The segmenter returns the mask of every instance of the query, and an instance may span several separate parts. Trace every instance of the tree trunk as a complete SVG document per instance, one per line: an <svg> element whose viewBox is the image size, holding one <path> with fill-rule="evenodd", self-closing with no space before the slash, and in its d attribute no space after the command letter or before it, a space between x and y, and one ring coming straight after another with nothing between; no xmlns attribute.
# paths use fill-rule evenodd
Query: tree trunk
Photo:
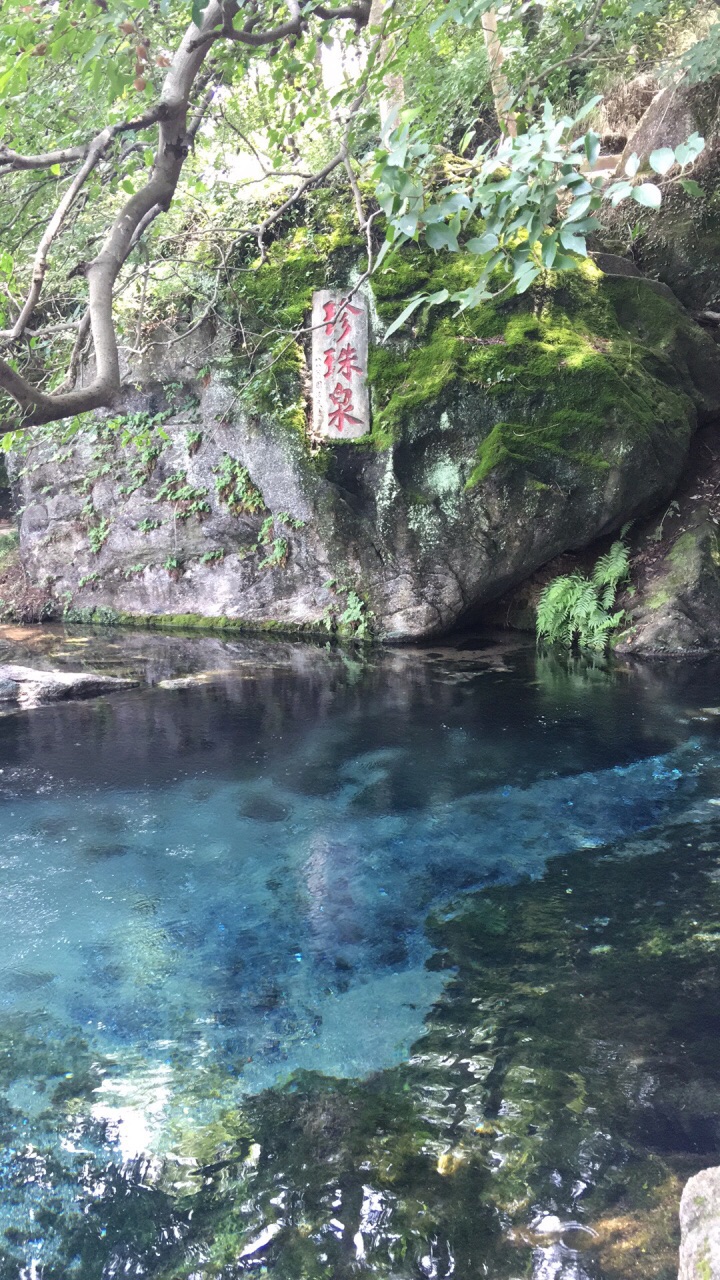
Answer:
<svg viewBox="0 0 720 1280"><path fill-rule="evenodd" d="M491 84L497 117L503 131L514 137L517 132L517 126L512 107L513 98L509 84L502 69L505 59L502 45L497 32L497 10L492 8L482 15L482 25L489 66Z"/></svg>

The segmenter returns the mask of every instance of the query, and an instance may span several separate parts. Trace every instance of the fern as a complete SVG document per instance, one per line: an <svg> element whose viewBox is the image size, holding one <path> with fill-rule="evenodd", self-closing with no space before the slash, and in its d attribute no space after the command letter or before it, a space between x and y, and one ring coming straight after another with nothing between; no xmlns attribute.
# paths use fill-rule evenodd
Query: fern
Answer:
<svg viewBox="0 0 720 1280"><path fill-rule="evenodd" d="M629 551L624 541L618 540L613 543L608 552L598 558L593 571L592 580L597 588L610 588L615 592L620 582L627 578L629 571Z"/></svg>
<svg viewBox="0 0 720 1280"><path fill-rule="evenodd" d="M591 578L579 571L557 577L544 588L538 604L536 626L537 640L570 648L575 646L597 652L603 652L607 647L612 633L621 623L624 617L624 610L613 611L618 588L629 574L629 552L622 536L597 560Z"/></svg>

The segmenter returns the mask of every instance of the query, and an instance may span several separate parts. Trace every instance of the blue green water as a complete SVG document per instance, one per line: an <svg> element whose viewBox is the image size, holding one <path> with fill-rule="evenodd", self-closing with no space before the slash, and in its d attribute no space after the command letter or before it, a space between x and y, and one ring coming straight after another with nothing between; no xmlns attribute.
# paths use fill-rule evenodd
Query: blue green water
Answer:
<svg viewBox="0 0 720 1280"><path fill-rule="evenodd" d="M684 1175L718 1156L717 1010L712 1021L715 955L720 942L715 899L720 780L718 669L648 672L556 663L524 648L469 647L350 658L319 646L212 644L212 677L183 687L143 687L98 703L60 705L0 718L0 1131L0 1277L231 1277L251 1272L302 1277L534 1276L538 1280L668 1275L674 1240L670 1209ZM133 662L151 681L209 663L201 642L176 650L150 638L135 643ZM109 670L119 666L118 652L99 646ZM650 1247L636 1224L657 1221Z"/></svg>

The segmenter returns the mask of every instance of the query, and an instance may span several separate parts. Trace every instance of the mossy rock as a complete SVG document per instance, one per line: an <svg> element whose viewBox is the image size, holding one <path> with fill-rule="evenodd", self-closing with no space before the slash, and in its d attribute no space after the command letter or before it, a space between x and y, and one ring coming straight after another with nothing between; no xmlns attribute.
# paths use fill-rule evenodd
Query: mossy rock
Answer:
<svg viewBox="0 0 720 1280"><path fill-rule="evenodd" d="M309 333L288 337L287 332L308 319L314 289L351 286L363 273L363 248L347 216L320 192L322 218L289 228L270 245L264 262L248 254L222 304L258 341L255 352L212 349L195 386L197 448L187 449L188 420L179 409L164 425L167 441L143 484L127 484L128 459L107 440L112 473L92 486L93 518L106 535L100 549L86 547L81 485L91 451L78 437L76 468L39 447L17 483L23 516L22 555L35 578L54 577L56 594L76 608L109 608L121 615L224 620L224 624L298 628L348 625L393 641L440 633L474 618L482 607L564 550L581 548L667 499L682 470L697 423L720 410L720 352L671 297L639 278L607 278L590 262L572 274L544 274L528 294L455 316L452 307L416 311L412 324L384 343L383 330L417 292L461 288L472 282L473 262L409 246L364 289L371 315L369 370L373 428L366 438L312 447L307 433ZM221 453L243 468L265 504L262 513L237 516L218 500L215 480ZM206 498L202 517L177 520L156 500L168 475L181 472ZM162 387L128 392L133 410L162 406ZM273 535L283 553L269 557L262 541L264 520L293 518ZM140 533L160 514L163 526Z"/></svg>

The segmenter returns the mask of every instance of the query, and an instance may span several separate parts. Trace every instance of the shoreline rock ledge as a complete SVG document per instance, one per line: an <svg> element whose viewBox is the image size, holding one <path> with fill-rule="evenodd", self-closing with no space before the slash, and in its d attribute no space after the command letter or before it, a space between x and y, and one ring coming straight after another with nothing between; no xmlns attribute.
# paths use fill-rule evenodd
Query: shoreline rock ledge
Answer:
<svg viewBox="0 0 720 1280"><path fill-rule="evenodd" d="M37 669L13 664L0 665L0 709L10 704L28 708L63 700L91 698L136 687L139 681L84 673Z"/></svg>
<svg viewBox="0 0 720 1280"><path fill-rule="evenodd" d="M712 1167L698 1173L687 1182L682 1195L680 1209L681 1240L679 1273L678 1280L720 1280L720 1167Z"/></svg>

